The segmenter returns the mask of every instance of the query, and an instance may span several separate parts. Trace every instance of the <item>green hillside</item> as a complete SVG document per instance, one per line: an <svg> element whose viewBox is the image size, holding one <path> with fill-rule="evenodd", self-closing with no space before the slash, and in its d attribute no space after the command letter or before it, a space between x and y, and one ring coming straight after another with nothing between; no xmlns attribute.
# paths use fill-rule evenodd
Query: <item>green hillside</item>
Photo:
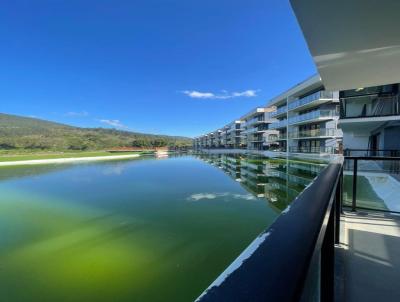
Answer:
<svg viewBox="0 0 400 302"><path fill-rule="evenodd" d="M172 146L176 147L191 146L192 142L191 138L173 136L146 134L113 129L97 128L81 128L43 120L34 118L24 117L0 113L0 150L17 151L31 150L32 151L77 151L102 150L114 147L128 146L139 147L153 147Z"/></svg>

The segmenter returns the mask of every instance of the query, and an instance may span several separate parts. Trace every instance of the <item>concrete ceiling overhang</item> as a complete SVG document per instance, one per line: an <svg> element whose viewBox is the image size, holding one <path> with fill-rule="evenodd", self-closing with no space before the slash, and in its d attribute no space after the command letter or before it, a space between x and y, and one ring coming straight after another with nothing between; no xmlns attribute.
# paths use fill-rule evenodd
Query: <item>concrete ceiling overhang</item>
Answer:
<svg viewBox="0 0 400 302"><path fill-rule="evenodd" d="M290 0L291 4L315 62L325 88L329 90L341 90L395 83L400 83L400 0Z"/></svg>

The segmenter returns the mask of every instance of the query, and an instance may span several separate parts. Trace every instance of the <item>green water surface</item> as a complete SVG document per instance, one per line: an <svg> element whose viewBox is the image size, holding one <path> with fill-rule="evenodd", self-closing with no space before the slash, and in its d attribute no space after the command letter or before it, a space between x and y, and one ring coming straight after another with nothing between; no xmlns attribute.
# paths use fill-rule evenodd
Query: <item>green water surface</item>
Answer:
<svg viewBox="0 0 400 302"><path fill-rule="evenodd" d="M193 301L241 252L256 236L270 225L282 211L316 175L318 170L308 168L308 164L296 162L291 166L289 161L221 156L186 156L159 160L154 158L79 164L30 166L0 168L0 300L9 302L126 301Z"/></svg>

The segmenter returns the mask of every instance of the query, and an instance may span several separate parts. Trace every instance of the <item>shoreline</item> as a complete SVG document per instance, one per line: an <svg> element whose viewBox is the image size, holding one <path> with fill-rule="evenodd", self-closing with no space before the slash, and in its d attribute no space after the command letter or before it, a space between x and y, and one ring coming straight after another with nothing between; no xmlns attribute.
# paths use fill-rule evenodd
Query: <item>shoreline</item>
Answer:
<svg viewBox="0 0 400 302"><path fill-rule="evenodd" d="M48 164L57 163L67 163L83 161L93 161L106 160L123 159L136 158L142 156L139 154L131 154L127 155L115 155L103 156L81 157L73 157L63 158L45 159L26 160L14 161L10 161L0 162L0 167L5 166L28 165Z"/></svg>

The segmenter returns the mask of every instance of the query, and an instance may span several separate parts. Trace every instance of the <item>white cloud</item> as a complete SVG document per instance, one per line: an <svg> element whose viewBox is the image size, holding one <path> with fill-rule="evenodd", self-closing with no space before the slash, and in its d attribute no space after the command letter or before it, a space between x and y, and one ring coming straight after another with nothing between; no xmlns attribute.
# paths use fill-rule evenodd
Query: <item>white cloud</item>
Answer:
<svg viewBox="0 0 400 302"><path fill-rule="evenodd" d="M191 91L186 91L188 90L182 92L192 98L206 98L204 99L211 98L215 98L215 95L213 93L207 92Z"/></svg>
<svg viewBox="0 0 400 302"><path fill-rule="evenodd" d="M221 93L206 92L202 92L194 90L186 90L181 92L191 98L202 99L228 99L240 97L256 97L257 95L258 90L247 90L240 92L231 92L231 93L225 90L222 90Z"/></svg>
<svg viewBox="0 0 400 302"><path fill-rule="evenodd" d="M257 95L257 91L253 90L245 90L247 91L239 92L234 92L231 94L235 97L256 97Z"/></svg>
<svg viewBox="0 0 400 302"><path fill-rule="evenodd" d="M122 121L115 119L116 120L108 119L101 119L99 120L101 123L108 124L106 125L112 126L116 128L128 129L129 128L120 122Z"/></svg>
<svg viewBox="0 0 400 302"><path fill-rule="evenodd" d="M207 200L211 200L223 197L226 197L225 200L230 200L227 198L238 199L250 200L254 200L257 198L251 194L236 194L228 192L222 192L220 193L197 193L190 195L187 199L187 200L192 201Z"/></svg>
<svg viewBox="0 0 400 302"><path fill-rule="evenodd" d="M85 117L89 115L89 113L85 111L76 112L72 111L68 112L64 115L66 116L73 117Z"/></svg>

